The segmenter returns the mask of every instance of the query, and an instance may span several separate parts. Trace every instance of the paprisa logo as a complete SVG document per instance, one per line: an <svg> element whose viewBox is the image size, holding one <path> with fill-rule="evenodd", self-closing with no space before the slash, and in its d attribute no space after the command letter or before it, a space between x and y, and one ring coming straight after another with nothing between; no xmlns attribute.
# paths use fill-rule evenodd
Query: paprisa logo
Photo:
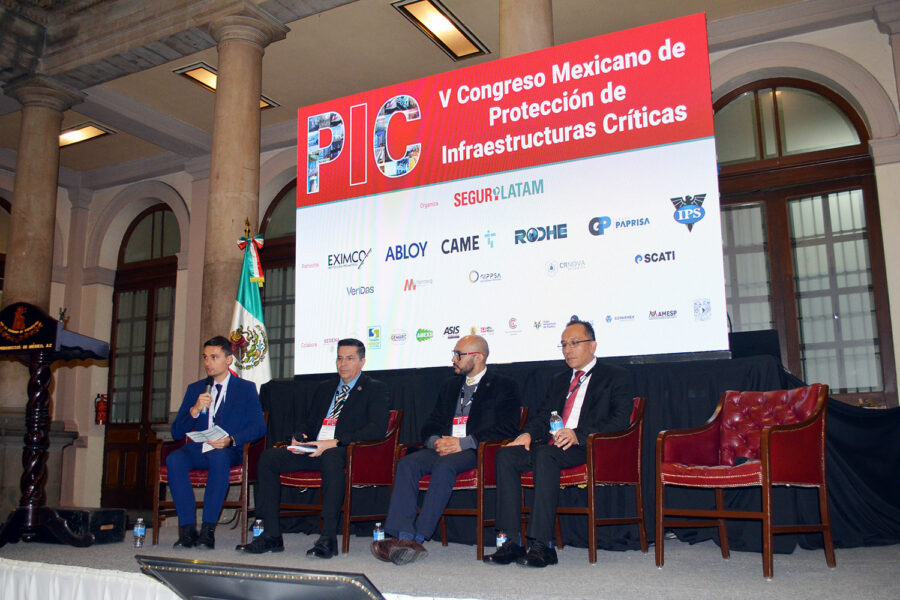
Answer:
<svg viewBox="0 0 900 600"><path fill-rule="evenodd" d="M368 342L367 346L371 349L381 349L381 326L368 326Z"/></svg>
<svg viewBox="0 0 900 600"><path fill-rule="evenodd" d="M443 332L443 336L447 339L459 339L460 335L459 331L460 327L459 325L446 326Z"/></svg>
<svg viewBox="0 0 900 600"><path fill-rule="evenodd" d="M428 241L424 242L414 242L406 244L400 244L389 246L384 262L412 259L424 257Z"/></svg>
<svg viewBox="0 0 900 600"><path fill-rule="evenodd" d="M519 229L515 231L515 245L538 242L553 239L555 240L567 238L567 224L562 224L533 227L526 229Z"/></svg>
<svg viewBox="0 0 900 600"><path fill-rule="evenodd" d="M674 220L679 223L684 224L690 232L695 224L704 218L706 212L702 205L705 199L706 193L692 196L684 196L670 199L676 209L673 216Z"/></svg>
<svg viewBox="0 0 900 600"><path fill-rule="evenodd" d="M634 258L635 264L665 262L672 262L676 258L674 250L666 250L668 251L652 252L653 253L637 254Z"/></svg>

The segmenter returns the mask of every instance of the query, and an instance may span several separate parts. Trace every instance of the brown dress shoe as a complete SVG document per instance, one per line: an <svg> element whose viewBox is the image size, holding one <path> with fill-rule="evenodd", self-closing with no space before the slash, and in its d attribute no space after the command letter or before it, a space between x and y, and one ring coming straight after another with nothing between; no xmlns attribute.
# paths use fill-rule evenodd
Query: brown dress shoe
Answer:
<svg viewBox="0 0 900 600"><path fill-rule="evenodd" d="M414 540L406 539L397 540L395 547L390 551L390 559L394 564L401 565L411 563L427 554L427 550L419 543Z"/></svg>
<svg viewBox="0 0 900 600"><path fill-rule="evenodd" d="M390 538L377 541L373 541L370 547L371 553L378 559L385 562L391 562L390 554L400 540L396 538Z"/></svg>

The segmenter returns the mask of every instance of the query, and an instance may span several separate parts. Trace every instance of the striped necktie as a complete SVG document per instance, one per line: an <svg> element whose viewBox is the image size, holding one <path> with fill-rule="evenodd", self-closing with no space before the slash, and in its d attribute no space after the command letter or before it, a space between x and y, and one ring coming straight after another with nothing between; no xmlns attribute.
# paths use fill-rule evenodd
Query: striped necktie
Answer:
<svg viewBox="0 0 900 600"><path fill-rule="evenodd" d="M332 408L327 418L337 419L338 418L347 398L349 391L349 385L343 384L340 391L336 397Z"/></svg>

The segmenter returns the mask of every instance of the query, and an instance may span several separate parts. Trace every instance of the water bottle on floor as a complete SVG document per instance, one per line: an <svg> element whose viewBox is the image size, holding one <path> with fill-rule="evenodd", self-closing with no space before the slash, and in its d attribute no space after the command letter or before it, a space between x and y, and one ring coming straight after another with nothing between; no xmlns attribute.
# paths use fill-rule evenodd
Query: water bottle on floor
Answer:
<svg viewBox="0 0 900 600"><path fill-rule="evenodd" d="M373 532L373 540L377 542L378 541L383 541L385 538L385 534L381 522L376 522Z"/></svg>
<svg viewBox="0 0 900 600"><path fill-rule="evenodd" d="M141 548L144 542L146 530L144 519L142 517L138 517L135 523L133 531L134 541L134 548Z"/></svg>
<svg viewBox="0 0 900 600"><path fill-rule="evenodd" d="M264 527L262 519L256 518L253 524L252 531L252 535L254 539L258 538L264 531Z"/></svg>

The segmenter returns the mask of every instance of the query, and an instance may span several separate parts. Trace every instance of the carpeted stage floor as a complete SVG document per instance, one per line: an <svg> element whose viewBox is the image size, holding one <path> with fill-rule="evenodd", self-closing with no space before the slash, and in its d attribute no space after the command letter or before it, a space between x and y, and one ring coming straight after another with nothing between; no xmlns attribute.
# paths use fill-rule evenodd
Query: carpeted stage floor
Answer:
<svg viewBox="0 0 900 600"><path fill-rule="evenodd" d="M559 552L560 564L546 569L525 569L517 566L497 567L475 561L475 547L457 544L442 547L439 541L427 542L428 555L416 563L402 567L377 561L369 552L369 538L353 537L350 553L326 561L306 559L305 552L315 540L315 536L288 533L285 537L286 552L253 556L234 551L239 539L238 531L219 527L216 550L173 550L176 528L163 528L160 545L141 548L133 549L130 534L124 543L96 545L83 549L50 544L20 542L0 548L0 559L109 569L134 573L140 571L133 557L136 553L221 562L364 573L382 593L391 597L488 599L530 599L563 598L632 599L778 598L803 599L899 599L900 591L900 545L836 550L837 568L828 570L822 551L797 550L791 555L775 555L775 577L771 582L763 579L760 554L733 552L730 560L722 560L718 547L709 541L692 546L674 539L666 542L666 566L662 569L655 568L652 544L649 553L599 551L597 564L588 564L587 549L568 547Z"/></svg>

